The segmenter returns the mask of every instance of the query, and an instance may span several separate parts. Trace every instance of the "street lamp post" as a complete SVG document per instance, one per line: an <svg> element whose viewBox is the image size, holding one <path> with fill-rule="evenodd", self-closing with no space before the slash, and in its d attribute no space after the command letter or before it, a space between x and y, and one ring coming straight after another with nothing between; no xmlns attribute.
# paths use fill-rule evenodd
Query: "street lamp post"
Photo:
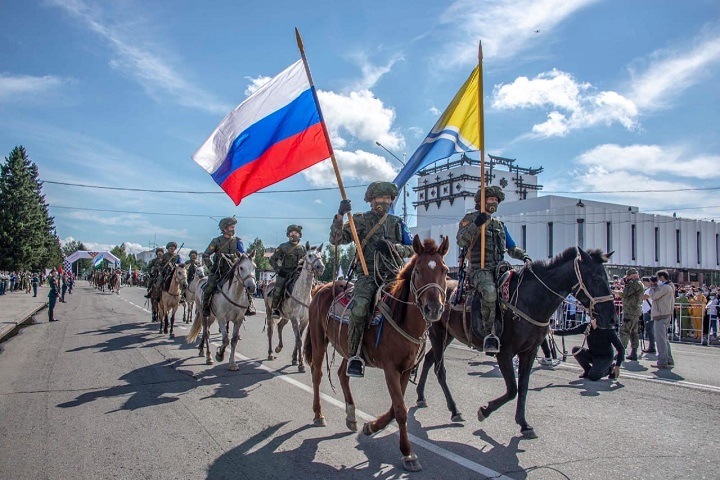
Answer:
<svg viewBox="0 0 720 480"><path fill-rule="evenodd" d="M406 165L405 160L406 153L403 153L403 160L402 160L392 152L389 150L379 142L375 141L376 145L380 147L388 153L400 163L404 168ZM403 221L407 226L407 213L406 198L407 196L406 191L406 187L404 184L402 189L403 201Z"/></svg>

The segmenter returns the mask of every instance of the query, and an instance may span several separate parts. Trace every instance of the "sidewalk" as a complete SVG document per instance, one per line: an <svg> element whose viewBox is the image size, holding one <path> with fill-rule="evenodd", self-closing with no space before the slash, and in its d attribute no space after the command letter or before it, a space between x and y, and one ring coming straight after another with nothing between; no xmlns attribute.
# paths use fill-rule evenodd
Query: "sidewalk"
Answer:
<svg viewBox="0 0 720 480"><path fill-rule="evenodd" d="M6 293L5 295L0 296L0 342L3 341L12 334L16 327L26 322L36 313L47 306L47 302L48 286L38 287L38 296L33 298L32 293L28 294L21 292Z"/></svg>

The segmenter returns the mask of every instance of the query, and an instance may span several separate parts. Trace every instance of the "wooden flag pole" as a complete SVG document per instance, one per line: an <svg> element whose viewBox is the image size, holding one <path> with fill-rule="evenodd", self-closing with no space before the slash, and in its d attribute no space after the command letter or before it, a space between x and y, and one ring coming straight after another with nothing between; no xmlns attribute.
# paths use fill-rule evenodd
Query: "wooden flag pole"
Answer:
<svg viewBox="0 0 720 480"><path fill-rule="evenodd" d="M481 41L479 42L478 59L479 76L478 81L478 115L479 121L478 125L479 129L479 147L481 151L480 176L480 184L481 194L480 201L481 207L480 211L485 213L485 157L484 134L484 119L483 96L483 79L482 64L483 58ZM485 267L486 226L484 223L480 228L480 242L481 253L480 266L483 270Z"/></svg>
<svg viewBox="0 0 720 480"><path fill-rule="evenodd" d="M306 72L318 110L324 135L330 151L330 156L340 191L343 200L347 200L345 189L342 180L337 162L327 129L323 117L321 108L318 100L309 66L306 57L303 43L298 28L295 28L296 37L298 46ZM364 274L369 275L368 268L364 256L361 243L359 238L357 232L352 215L352 212L348 212L348 221L353 238L356 245L357 254L361 264Z"/></svg>

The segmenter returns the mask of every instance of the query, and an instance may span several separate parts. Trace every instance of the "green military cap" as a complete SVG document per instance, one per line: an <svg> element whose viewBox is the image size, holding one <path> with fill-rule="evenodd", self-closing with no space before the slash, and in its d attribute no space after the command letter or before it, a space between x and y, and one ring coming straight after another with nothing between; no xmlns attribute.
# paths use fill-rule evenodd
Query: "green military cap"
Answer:
<svg viewBox="0 0 720 480"><path fill-rule="evenodd" d="M155 249L155 253L161 252L159 253L164 253L165 249L162 247L158 247Z"/></svg>
<svg viewBox="0 0 720 480"><path fill-rule="evenodd" d="M628 268L626 272L626 276L628 276L634 274L638 274L638 272L636 268L631 268L633 267L629 268Z"/></svg>
<svg viewBox="0 0 720 480"><path fill-rule="evenodd" d="M219 227L222 231L223 230L229 226L237 224L237 219L234 217L227 217L222 219L219 223Z"/></svg>
<svg viewBox="0 0 720 480"><path fill-rule="evenodd" d="M289 236L291 231L295 231L299 233L302 238L302 228L304 228L300 225L293 225L295 224L287 226L286 235Z"/></svg>
<svg viewBox="0 0 720 480"><path fill-rule="evenodd" d="M505 200L505 195L501 188L497 186L490 186L485 189L485 198L492 197L498 198L498 201L501 202ZM481 190L478 190L474 197L476 203L481 201Z"/></svg>
<svg viewBox="0 0 720 480"><path fill-rule="evenodd" d="M166 246L166 249L168 249L172 247L177 248L177 243L173 241L169 242L168 242Z"/></svg>
<svg viewBox="0 0 720 480"><path fill-rule="evenodd" d="M364 201L369 202L375 198L381 196L391 196L394 200L398 195L398 189L396 185L390 182L377 181L371 183L368 187L365 194Z"/></svg>

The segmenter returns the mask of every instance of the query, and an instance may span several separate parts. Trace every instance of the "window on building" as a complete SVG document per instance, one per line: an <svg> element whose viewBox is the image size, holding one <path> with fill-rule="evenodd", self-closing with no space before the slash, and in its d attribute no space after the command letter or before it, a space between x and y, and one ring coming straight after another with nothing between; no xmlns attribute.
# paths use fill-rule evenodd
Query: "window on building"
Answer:
<svg viewBox="0 0 720 480"><path fill-rule="evenodd" d="M548 258L552 258L553 254L553 222L549 222L548 225Z"/></svg>
<svg viewBox="0 0 720 480"><path fill-rule="evenodd" d="M660 236L659 227L655 227L654 232L654 241L655 261L657 262L659 261L660 241Z"/></svg>
<svg viewBox="0 0 720 480"><path fill-rule="evenodd" d="M681 233L680 229L676 229L676 263L680 263L681 261Z"/></svg>
<svg viewBox="0 0 720 480"><path fill-rule="evenodd" d="M716 265L720 265L720 234L716 234L715 242L716 250Z"/></svg>
<svg viewBox="0 0 720 480"><path fill-rule="evenodd" d="M701 232L696 232L696 247L697 263L701 265L702 259L701 236Z"/></svg>
<svg viewBox="0 0 720 480"><path fill-rule="evenodd" d="M584 219L577 219L577 232L578 246L583 249L585 248L584 244L585 230L585 226Z"/></svg>
<svg viewBox="0 0 720 480"><path fill-rule="evenodd" d="M527 225L522 225L521 228L521 248L526 251L527 251Z"/></svg>
<svg viewBox="0 0 720 480"><path fill-rule="evenodd" d="M631 228L631 258L632 260L636 260L637 254L637 232L636 225L632 223Z"/></svg>
<svg viewBox="0 0 720 480"><path fill-rule="evenodd" d="M612 244L612 223L610 222L606 222L606 244L607 252L611 252L613 251Z"/></svg>

